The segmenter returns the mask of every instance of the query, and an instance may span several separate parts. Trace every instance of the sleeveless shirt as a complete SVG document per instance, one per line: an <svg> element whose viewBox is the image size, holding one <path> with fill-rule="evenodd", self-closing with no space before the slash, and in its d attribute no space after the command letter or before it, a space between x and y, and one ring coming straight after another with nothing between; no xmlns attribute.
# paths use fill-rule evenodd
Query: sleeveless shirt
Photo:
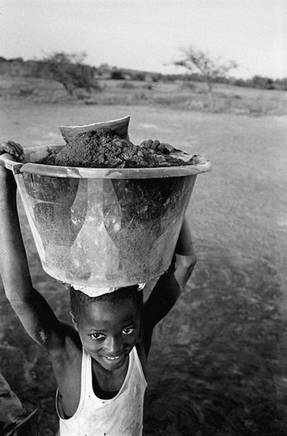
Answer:
<svg viewBox="0 0 287 436"><path fill-rule="evenodd" d="M92 360L90 355L83 350L82 354L81 375L81 389L79 405L75 413L72 417L65 419L61 418L57 390L56 403L56 407L60 423L59 436L142 436L143 407L144 395L147 384L139 357L135 345L129 355L129 361L127 373L124 381L118 394L111 399L101 399L96 396L93 390L92 375Z"/></svg>

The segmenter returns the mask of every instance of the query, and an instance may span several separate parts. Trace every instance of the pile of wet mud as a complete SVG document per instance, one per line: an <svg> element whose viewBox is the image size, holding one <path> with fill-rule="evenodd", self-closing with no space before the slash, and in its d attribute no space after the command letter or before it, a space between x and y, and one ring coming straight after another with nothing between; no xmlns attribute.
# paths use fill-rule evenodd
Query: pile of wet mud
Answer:
<svg viewBox="0 0 287 436"><path fill-rule="evenodd" d="M198 156L194 155L189 160L185 161L177 157L175 154L181 151L166 143L162 143L158 140L150 140L144 141L139 145L133 144L130 140L121 138L111 130L107 129L101 129L79 134L59 150L54 150L50 149L47 156L38 163L43 164L61 166L83 167L96 168L144 168L165 167L191 165L198 163Z"/></svg>

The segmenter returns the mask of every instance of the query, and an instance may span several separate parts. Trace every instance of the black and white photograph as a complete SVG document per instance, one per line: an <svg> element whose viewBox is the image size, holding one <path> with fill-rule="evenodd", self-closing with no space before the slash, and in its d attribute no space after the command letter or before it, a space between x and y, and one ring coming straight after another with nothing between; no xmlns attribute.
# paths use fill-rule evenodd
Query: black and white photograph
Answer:
<svg viewBox="0 0 287 436"><path fill-rule="evenodd" d="M287 436L287 0L0 0L0 436Z"/></svg>

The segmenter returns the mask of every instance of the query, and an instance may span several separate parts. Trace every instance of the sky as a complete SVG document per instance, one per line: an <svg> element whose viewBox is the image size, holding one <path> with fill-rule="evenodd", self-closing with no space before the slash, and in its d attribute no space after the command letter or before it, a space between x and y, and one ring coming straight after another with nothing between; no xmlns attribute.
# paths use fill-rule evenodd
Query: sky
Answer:
<svg viewBox="0 0 287 436"><path fill-rule="evenodd" d="M214 57L220 57L222 61L235 60L240 67L231 74L237 77L247 78L257 74L275 78L287 77L287 0L0 0L0 55L7 58L20 57L27 59L39 58L57 51L64 51L68 53L79 53L84 51L87 55L85 62L97 66L105 62L113 66L166 73L183 72L182 69L174 67L173 62L181 58L181 50L192 45Z"/></svg>

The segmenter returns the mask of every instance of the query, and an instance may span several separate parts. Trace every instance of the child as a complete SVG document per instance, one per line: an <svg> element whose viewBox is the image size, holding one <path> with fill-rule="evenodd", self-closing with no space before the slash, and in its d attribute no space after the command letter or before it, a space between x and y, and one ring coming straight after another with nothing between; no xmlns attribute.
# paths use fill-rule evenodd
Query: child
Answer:
<svg viewBox="0 0 287 436"><path fill-rule="evenodd" d="M6 295L28 334L40 345L46 349L51 362L58 386L56 404L60 422L60 436L138 436L142 434L143 399L146 386L145 373L146 360L150 348L153 328L171 309L192 273L196 261L189 230L185 220L183 224L171 266L158 280L147 301L143 304L142 292L137 289L137 285L119 289L111 293L92 298L70 287L72 327L58 320L47 302L33 287L19 225L16 203L16 185L12 173L0 165L0 270ZM0 146L0 154L7 152L19 161L23 158L23 150L19 144L9 141Z"/></svg>

